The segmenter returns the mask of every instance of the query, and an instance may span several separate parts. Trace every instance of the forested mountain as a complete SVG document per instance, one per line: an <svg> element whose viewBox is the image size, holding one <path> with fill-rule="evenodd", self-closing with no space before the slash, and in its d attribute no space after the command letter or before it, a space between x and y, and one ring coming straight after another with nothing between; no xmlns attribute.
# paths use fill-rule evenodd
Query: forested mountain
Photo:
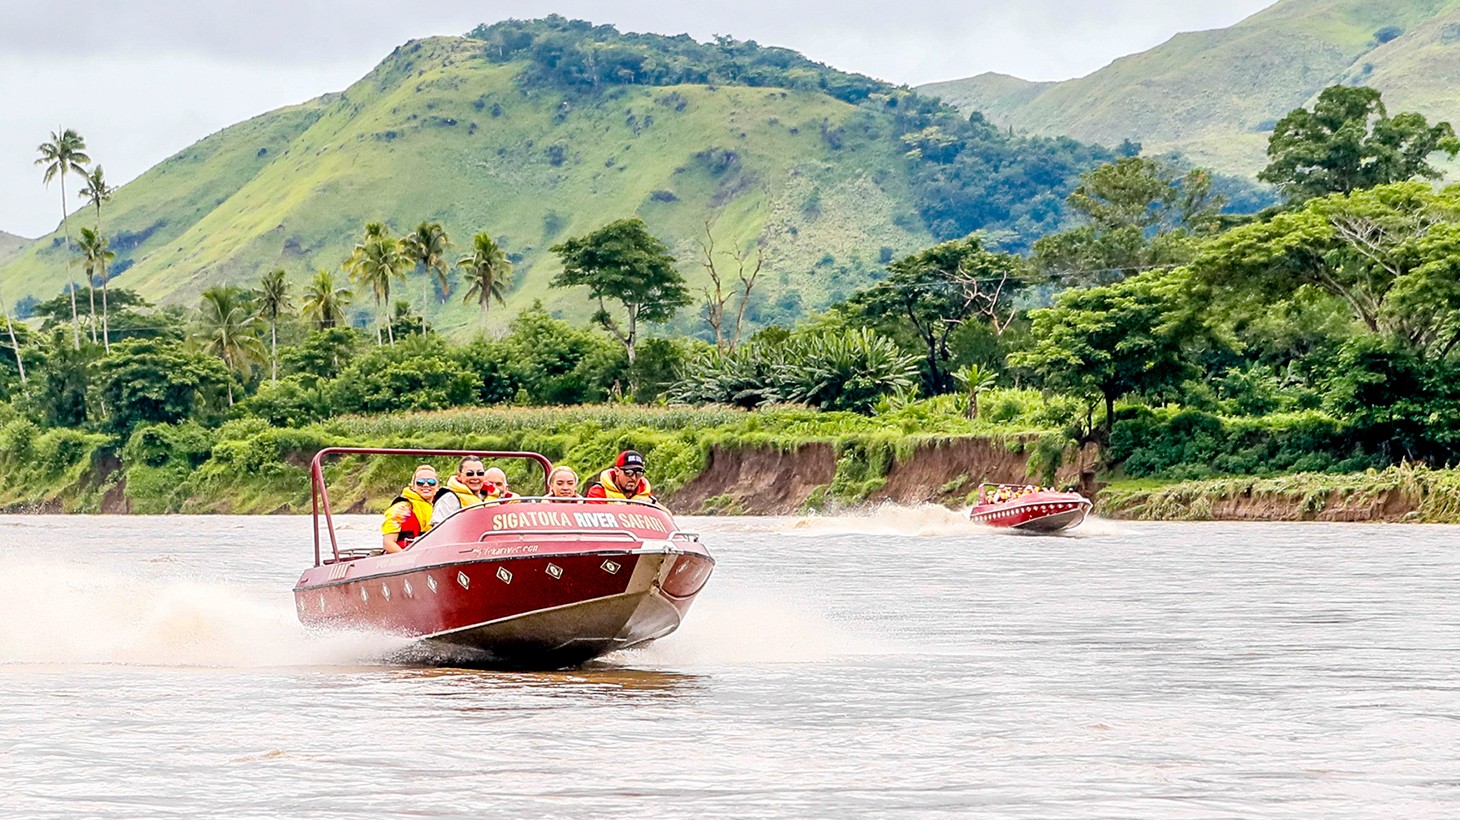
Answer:
<svg viewBox="0 0 1460 820"><path fill-rule="evenodd" d="M0 264L8 261L20 253L31 240L2 231L0 231Z"/></svg>
<svg viewBox="0 0 1460 820"><path fill-rule="evenodd" d="M1391 111L1418 111L1432 120L1460 121L1460 99L1452 93L1460 74L1460 0L1284 0L1227 29L1181 34L1155 49L1120 59L1087 77L1059 83L1033 83L994 73L919 88L967 111L981 111L993 122L1036 134L1059 134L1112 146L1130 138L1153 152L1178 151L1194 162L1225 172L1250 176L1262 168L1268 138L1275 123L1295 107L1309 105L1323 88L1337 83L1362 84L1380 89Z"/></svg>
<svg viewBox="0 0 1460 820"><path fill-rule="evenodd" d="M498 238L517 268L500 322L536 298L571 315L588 315L584 294L547 288L558 267L552 244L635 214L670 245L693 287L704 281L699 245L709 224L717 249L762 247L766 261L750 316L755 323L789 319L852 294L894 256L981 228L1015 249L1064 222L1064 199L1078 174L1113 157L1110 151L1068 140L1018 137L902 88L832 69L787 50L738 41L623 34L612 28L554 17L484 26L465 37L438 37L405 44L347 90L259 116L210 136L158 165L119 191L103 216L117 258L110 268L115 284L154 300L193 305L200 290L219 283L255 284L263 272L280 266L298 283L320 268L336 269L360 239L363 223L379 220L398 236L425 220L441 220L454 242L453 260L480 230ZM54 233L0 269L0 283L9 298L50 299L65 283L64 241ZM438 327L473 328L477 315L454 278L447 305L430 307ZM391 296L423 301L425 277L415 276ZM93 218L83 210L73 220L73 232ZM367 308L367 296L357 288L356 310Z"/></svg>

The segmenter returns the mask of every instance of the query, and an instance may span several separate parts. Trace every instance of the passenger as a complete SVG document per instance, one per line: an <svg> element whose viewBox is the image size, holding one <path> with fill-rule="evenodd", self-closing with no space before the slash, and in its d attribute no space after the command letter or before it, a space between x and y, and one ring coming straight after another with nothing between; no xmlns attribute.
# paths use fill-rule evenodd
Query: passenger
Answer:
<svg viewBox="0 0 1460 820"><path fill-rule="evenodd" d="M400 552L430 529L435 498L446 491L438 488L439 483L435 468L430 465L422 464L415 469L411 485L403 489L387 510L382 525L382 543L386 553Z"/></svg>
<svg viewBox="0 0 1460 820"><path fill-rule="evenodd" d="M476 457L468 456L461 459L456 474L447 479L445 490L435 502L431 526L435 527L448 517L461 509L483 502L487 497L485 485L487 471L481 459Z"/></svg>
<svg viewBox="0 0 1460 820"><path fill-rule="evenodd" d="M588 484L584 496L589 499L628 500L646 501L657 504L657 500L652 496L650 484L644 476L644 459L638 452L631 450L620 452L613 467L602 471Z"/></svg>
<svg viewBox="0 0 1460 820"><path fill-rule="evenodd" d="M517 498L516 494L510 491L504 471L496 467L486 469L484 489L488 500Z"/></svg>
<svg viewBox="0 0 1460 820"><path fill-rule="evenodd" d="M552 470L547 479L548 496L554 498L581 498L577 492L579 480L577 475L571 467L559 465Z"/></svg>

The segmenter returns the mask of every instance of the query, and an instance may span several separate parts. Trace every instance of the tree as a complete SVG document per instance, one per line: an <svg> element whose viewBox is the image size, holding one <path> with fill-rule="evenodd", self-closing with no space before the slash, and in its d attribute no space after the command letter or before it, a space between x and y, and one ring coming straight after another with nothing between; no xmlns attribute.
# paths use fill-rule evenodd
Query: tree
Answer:
<svg viewBox="0 0 1460 820"><path fill-rule="evenodd" d="M270 334L270 350L271 382L277 382L278 363L277 325L283 315L293 307L286 275L284 269L277 269L264 275L261 279L257 302L260 316L268 325Z"/></svg>
<svg viewBox="0 0 1460 820"><path fill-rule="evenodd" d="M632 218L614 222L586 236L570 239L551 248L561 259L565 269L550 282L552 287L586 286L600 307L593 318L623 344L632 371L640 323L669 321L678 310L692 301L683 279L675 267L675 260L663 242L651 235L641 219ZM605 299L621 302L624 310L624 321L616 320L606 307ZM630 391L634 389L631 376Z"/></svg>
<svg viewBox="0 0 1460 820"><path fill-rule="evenodd" d="M34 164L44 167L43 181L48 186L51 180L59 176L63 216L63 226L67 249L66 258L68 287L71 287L71 301L73 328L73 347L80 349L79 319L75 303L74 285L71 281L70 250L71 241L65 194L65 179L68 172L86 175L84 165L90 162L83 137L73 130L64 128L57 132L51 132L51 141L40 144L37 149L40 155Z"/></svg>
<svg viewBox="0 0 1460 820"><path fill-rule="evenodd" d="M43 359L36 375L36 384L33 398L39 415L46 425L62 427L80 427L87 421L87 395L90 382L91 355L97 348L88 345L84 348L68 347L64 343L61 331L57 328L43 348Z"/></svg>
<svg viewBox="0 0 1460 820"><path fill-rule="evenodd" d="M499 244L486 232L480 232L473 237L471 252L458 260L457 265L468 273L468 288L463 301L469 303L475 299L481 310L482 329L486 330L488 313L491 301L495 299L499 304L504 304L504 291L510 281L512 266Z"/></svg>
<svg viewBox="0 0 1460 820"><path fill-rule="evenodd" d="M1312 111L1296 108L1279 122L1270 138L1267 152L1270 162L1257 178L1277 185L1293 204L1313 198L1415 179L1438 179L1443 175L1428 162L1431 155L1440 151L1452 158L1460 151L1460 145L1450 124L1444 121L1431 126L1421 113L1403 113L1390 117L1376 88L1341 86L1328 87L1320 95Z"/></svg>
<svg viewBox="0 0 1460 820"><path fill-rule="evenodd" d="M384 344L381 336L383 323L391 345L395 342L393 331L389 327L383 312L385 305L389 302L392 279L402 277L409 260L402 254L400 241L389 235L383 223L373 222L366 225L364 239L355 248L347 264L352 280L364 287L368 287L375 298L376 312L377 344Z"/></svg>
<svg viewBox="0 0 1460 820"><path fill-rule="evenodd" d="M4 319L10 342L10 347L15 358L19 377L22 385L26 384L27 378L20 343L17 339L17 335L15 331L15 321L6 302L0 296L0 318Z"/></svg>
<svg viewBox="0 0 1460 820"><path fill-rule="evenodd" d="M750 297L764 263L764 247L756 246L754 264L750 265L750 250L736 246L733 254L718 254L731 256L737 266L736 275L739 285L728 291L725 287L727 276L721 272L716 261L717 252L710 222L705 222L705 239L700 242L704 265L710 277L711 285L705 289L705 318L713 329L717 349L732 354L740 342L742 328ZM730 330L730 339L725 339L726 309L732 299L738 299L738 306Z"/></svg>
<svg viewBox="0 0 1460 820"><path fill-rule="evenodd" d="M1266 221L1238 227L1209 242L1191 266L1198 279L1223 295L1257 293L1270 300L1295 297L1302 288L1315 288L1341 300L1364 328L1423 358L1444 359L1460 345L1460 187L1436 192L1427 182L1407 182L1311 199L1295 210L1281 213Z"/></svg>
<svg viewBox="0 0 1460 820"><path fill-rule="evenodd" d="M111 352L95 364L98 393L110 410L106 423L111 430L125 434L140 424L151 423L173 424L194 416L203 408L216 404L216 398L225 386L231 386L231 375L219 358L189 351L182 343L172 339L125 339L114 345Z"/></svg>
<svg viewBox="0 0 1460 820"><path fill-rule="evenodd" d="M102 205L110 200L116 190L106 183L102 166L97 164L88 172L84 176L85 185L77 194L96 209L96 231L101 232L101 213Z"/></svg>
<svg viewBox="0 0 1460 820"><path fill-rule="evenodd" d="M345 325L346 320L345 310L352 300L353 294L348 288L337 287L333 272L320 268L305 289L302 310L305 319L315 323L320 331Z"/></svg>
<svg viewBox="0 0 1460 820"><path fill-rule="evenodd" d="M78 246L82 256L85 272L90 283L100 279L103 284L103 324L102 341L106 352L110 351L108 305L105 286L108 264L117 255L108 249L107 240L91 228L83 227L80 231Z"/></svg>
<svg viewBox="0 0 1460 820"><path fill-rule="evenodd" d="M258 319L243 290L236 286L226 285L212 287L202 293L199 316L197 338L203 351L218 357L230 373L246 373L251 365L264 359L262 343L258 335ZM228 406L234 405L233 384L230 378L227 388Z"/></svg>
<svg viewBox="0 0 1460 820"><path fill-rule="evenodd" d="M1201 168L1183 173L1166 162L1133 155L1101 166L1083 175L1065 203L1088 223L1064 232L1047 235L1034 243L1036 263L1044 273L1086 283L1112 281L1149 268L1184 263L1191 255L1190 235L1206 233L1215 227L1226 198L1213 192L1213 177Z"/></svg>
<svg viewBox="0 0 1460 820"><path fill-rule="evenodd" d="M1115 400L1130 393L1153 392L1178 386L1190 371L1183 352L1183 344L1195 336L1188 317L1178 310L1175 294L1188 285L1185 273L1146 273L1111 286L1066 291L1057 297L1055 306L1031 312L1033 347L1009 356L1011 366L1031 369L1043 378L1046 386L1103 398L1106 412L1105 429L1107 440L1113 425Z"/></svg>
<svg viewBox="0 0 1460 820"><path fill-rule="evenodd" d="M977 236L945 243L892 263L888 279L855 295L850 304L868 316L905 320L913 328L926 349L924 387L929 395L951 391L949 337L964 323L976 317L983 317L1001 334L1014 318L1013 300L1026 283L1027 267L1019 257L985 250Z"/></svg>
<svg viewBox="0 0 1460 820"><path fill-rule="evenodd" d="M444 292L448 285L447 275L451 267L444 257L452 244L441 223L423 221L401 241L403 254L424 275L422 317L423 326L428 326L428 309L432 291L437 288Z"/></svg>
<svg viewBox="0 0 1460 820"><path fill-rule="evenodd" d="M95 234L101 235L102 231L101 213L103 204L111 199L115 189L106 183L102 166L98 163L83 178L86 184L78 193L86 202L94 207L96 212ZM100 279L103 297L102 302L102 334L104 347L109 350L110 342L108 334L109 318L108 291L108 278L105 263L101 267ZM115 253L109 253L107 261L115 257ZM94 281L93 277L88 273L88 282ZM94 322L94 303L93 305L93 324Z"/></svg>
<svg viewBox="0 0 1460 820"><path fill-rule="evenodd" d="M990 369L974 364L969 364L954 373L955 378L961 383L968 392L969 396L968 418L977 419L979 415L979 409L978 398L980 394L993 388L996 383L996 376Z"/></svg>

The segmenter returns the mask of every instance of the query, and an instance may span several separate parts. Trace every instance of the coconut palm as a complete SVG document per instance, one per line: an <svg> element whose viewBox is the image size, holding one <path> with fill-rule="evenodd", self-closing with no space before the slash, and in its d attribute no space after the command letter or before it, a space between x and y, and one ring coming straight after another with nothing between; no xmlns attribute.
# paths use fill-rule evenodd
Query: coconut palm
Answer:
<svg viewBox="0 0 1460 820"><path fill-rule="evenodd" d="M85 184L77 194L90 205L94 207L96 212L96 231L101 231L101 213L102 205L111 199L116 190L105 182L103 167L99 163L93 167L91 171L84 174L83 179Z"/></svg>
<svg viewBox="0 0 1460 820"><path fill-rule="evenodd" d="M452 244L441 223L424 221L402 240L403 253L425 277L423 285L422 324L424 332L428 325L428 307L433 291L437 288L444 291L448 285L447 276L450 267L444 256Z"/></svg>
<svg viewBox="0 0 1460 820"><path fill-rule="evenodd" d="M285 312L293 308L288 283L284 269L277 269L264 275L261 280L257 301L260 317L268 324L270 335L270 352L271 382L277 382L277 324Z"/></svg>
<svg viewBox="0 0 1460 820"><path fill-rule="evenodd" d="M86 175L84 165L90 162L84 139L74 130L61 128L58 132L51 132L51 141L40 144L37 149L40 156L34 164L44 167L44 183L48 186L51 180L59 175L63 217L63 226L67 249L66 257L67 275L73 318L73 343L76 349L80 349L79 319L76 306L74 286L71 282L70 251L71 240L66 206L65 179L68 172Z"/></svg>
<svg viewBox="0 0 1460 820"><path fill-rule="evenodd" d="M978 398L980 393L988 391L995 386L997 378L995 373L989 368L974 364L970 364L961 368L953 374L958 381L963 384L969 395L968 417L975 420L979 414Z"/></svg>
<svg viewBox="0 0 1460 820"><path fill-rule="evenodd" d="M321 268L304 290L302 310L305 319L316 324L320 331L344 324L346 320L345 309L351 302L353 294L349 289L337 287L334 273Z"/></svg>
<svg viewBox="0 0 1460 820"><path fill-rule="evenodd" d="M107 271L110 262L117 255L109 250L106 238L91 228L83 227L80 231L78 245L84 265L84 269L89 282L101 281L103 290L102 342L106 351L110 353L109 342L109 330L106 289Z"/></svg>
<svg viewBox="0 0 1460 820"><path fill-rule="evenodd" d="M265 355L259 335L259 320L244 291L236 286L226 285L211 288L203 292L197 324L197 338L204 351L220 357L231 372L245 374L250 366L263 360ZM230 406L235 402L230 378L228 389L228 401Z"/></svg>
<svg viewBox="0 0 1460 820"><path fill-rule="evenodd" d="M391 280L402 277L409 262L402 253L400 241L390 236L382 223L374 222L365 225L365 237L355 248L347 263L352 281L371 290L376 302L376 318L377 344L382 345L382 311L390 296ZM395 344L393 331L387 323L385 328L390 344Z"/></svg>
<svg viewBox="0 0 1460 820"><path fill-rule="evenodd" d="M469 303L475 298L482 312L481 319L483 328L485 332L490 304L494 298L499 304L504 304L504 291L510 280L512 265L499 245L484 231L473 236L471 253L461 257L457 265L467 271L468 287L464 300Z"/></svg>

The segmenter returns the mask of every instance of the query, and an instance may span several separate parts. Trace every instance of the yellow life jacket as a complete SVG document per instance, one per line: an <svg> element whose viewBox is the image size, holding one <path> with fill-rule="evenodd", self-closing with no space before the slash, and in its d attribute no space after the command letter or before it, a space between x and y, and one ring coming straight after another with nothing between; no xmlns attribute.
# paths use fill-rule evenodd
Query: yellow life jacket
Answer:
<svg viewBox="0 0 1460 820"><path fill-rule="evenodd" d="M478 504L484 500L483 496L479 495L453 475L447 479L445 489L456 495L460 502L462 508Z"/></svg>
<svg viewBox="0 0 1460 820"><path fill-rule="evenodd" d="M632 494L626 494L619 489L612 479L611 473L612 467L601 472L595 482L602 487L605 498L611 500L643 500L652 501L651 488L648 479L641 476L636 491Z"/></svg>
<svg viewBox="0 0 1460 820"><path fill-rule="evenodd" d="M382 525L382 533L398 532L403 541L413 541L429 530L433 511L433 502L422 497L414 489L406 488L393 501L391 506L387 511L386 518ZM402 502L409 504L410 513L402 518L392 514Z"/></svg>

